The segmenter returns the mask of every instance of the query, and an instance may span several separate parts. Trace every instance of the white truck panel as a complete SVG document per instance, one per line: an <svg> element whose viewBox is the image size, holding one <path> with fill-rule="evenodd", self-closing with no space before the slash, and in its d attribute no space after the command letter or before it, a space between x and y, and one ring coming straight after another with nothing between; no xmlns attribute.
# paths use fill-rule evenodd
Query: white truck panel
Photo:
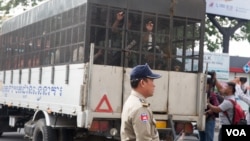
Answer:
<svg viewBox="0 0 250 141"><path fill-rule="evenodd" d="M0 85L0 103L8 104L13 106L43 110L50 110L54 112L72 115L77 115L78 127L89 127L93 118L119 118L122 110L122 105L130 94L131 90L130 81L130 75L131 69L113 66L93 65L90 73L87 72L89 66L85 64L73 64L69 66L69 83L65 84L66 76L66 65L59 66L55 66L54 84L51 83L51 74L52 67L44 67L42 70L42 83L39 85L39 76L40 68L32 68L31 78L32 84L28 84L28 69L22 70L22 83L20 84L16 81L10 84L10 78L11 71L6 71L5 84ZM199 125L203 126L204 117L202 113L205 101L201 100L206 96L202 97L203 85L204 79L199 74L167 71L153 70L154 72L162 75L161 78L154 80L156 86L154 96L149 98L148 101L153 112L157 112L156 119L167 119L168 115L172 115L173 120L198 121ZM19 77L19 70L13 71L14 77ZM1 79L3 79L3 71L0 75ZM89 86L86 85L90 82Z"/></svg>
<svg viewBox="0 0 250 141"><path fill-rule="evenodd" d="M120 113L121 111L122 105L121 100L122 102L122 93L124 94L123 103L127 99L130 94L131 90L130 81L130 73L131 69L130 68L126 68L125 73L123 79L123 68L119 67L104 66L94 65L92 72L93 72L94 76L92 76L92 82L91 94L95 96L91 96L91 107L92 111L99 112L97 111L99 110L96 111L96 109L101 100L106 93L109 102L112 107L113 111L113 112L117 112ZM167 110L167 104L168 96L167 98L168 85L167 80L168 82L168 73L164 71L158 71L156 72L162 75L162 79L159 79L155 80L155 86L156 84L155 92L154 96L148 99L150 100L147 100L151 103L151 107L153 111L162 112L166 112ZM103 109L109 109L108 105L104 102L102 106ZM122 90L122 87L124 87L124 90ZM121 82L124 81L123 83Z"/></svg>
<svg viewBox="0 0 250 141"><path fill-rule="evenodd" d="M197 79L197 74L187 73L174 72L170 72L169 78L170 76L169 87L172 89L169 89L169 105L168 103L169 109L169 114L178 115L185 115L185 116L189 115L189 116L193 115L193 116L197 115L197 101L198 97L197 93L198 81L197 83L198 77Z"/></svg>
<svg viewBox="0 0 250 141"><path fill-rule="evenodd" d="M162 77L154 80L155 86L155 92L153 96L149 98L150 106L152 110L152 111L157 112L167 112L167 103L169 98L168 97L168 89L169 91L168 83L169 75L167 71L158 71L154 70L154 73L160 74Z"/></svg>
<svg viewBox="0 0 250 141"><path fill-rule="evenodd" d="M162 77L158 79L154 80L155 86L155 91L153 97L151 97L147 99L150 104L150 109L151 107L152 111L159 112L167 112L168 90L168 72L164 71L158 71L154 70L154 73L157 73L161 75ZM129 69L126 69L125 79L124 86L125 90L124 91L124 101L127 99L130 94L131 90L130 81L130 75L131 69L127 68Z"/></svg>
<svg viewBox="0 0 250 141"><path fill-rule="evenodd" d="M155 84L155 92L153 97L148 98L148 102L151 104L150 107L154 113L155 112L165 114L165 116L160 115L156 116L160 118L167 117L168 114L173 115L173 120L179 120L196 121L201 118L201 112L204 107L204 102L205 101L201 102L202 97L201 97L203 89L203 81L199 74L167 71L153 70L156 74L157 73L163 76L158 79L154 80ZM123 93L123 102L125 102L129 95L131 91L130 80L130 75L131 69L126 67L124 77L122 76L123 68L119 67L106 66L92 65L94 66L92 70L93 75L91 81L91 110L97 115L97 113L106 113L106 118L108 117L112 118L114 115L114 113L121 113L122 102L122 87L124 88ZM107 102L103 102L101 108L97 108L99 103L106 94L109 103L112 108L112 112L109 108Z"/></svg>
<svg viewBox="0 0 250 141"><path fill-rule="evenodd" d="M51 67L44 67L42 70L42 83L38 85L39 79L39 68L35 68L31 70L31 79L34 83L32 85L28 83L28 69L22 69L22 81L20 85L18 81L19 74L19 70L13 70L13 84L10 83L11 75L11 71L6 71L6 83L2 85L2 88L0 92L0 103L5 103L13 106L44 110L50 110L56 112L67 114L76 115L77 113L82 111L82 96L81 87L83 83L84 70L83 68L84 64L77 64L73 65L70 65L69 76L69 84L65 84L66 74L66 65L60 66L55 66L55 78L54 84L51 84Z"/></svg>
<svg viewBox="0 0 250 141"><path fill-rule="evenodd" d="M21 83L28 83L28 79L29 71L28 69L24 69L21 71L22 75Z"/></svg>
<svg viewBox="0 0 250 141"><path fill-rule="evenodd" d="M90 96L91 102L91 109L93 112L114 113L119 113L121 112L122 100L121 102L122 92L122 84L123 68L119 67L109 66L93 65L92 75L91 84L91 92Z"/></svg>
<svg viewBox="0 0 250 141"><path fill-rule="evenodd" d="M32 68L31 73L31 84L39 85L39 68Z"/></svg>

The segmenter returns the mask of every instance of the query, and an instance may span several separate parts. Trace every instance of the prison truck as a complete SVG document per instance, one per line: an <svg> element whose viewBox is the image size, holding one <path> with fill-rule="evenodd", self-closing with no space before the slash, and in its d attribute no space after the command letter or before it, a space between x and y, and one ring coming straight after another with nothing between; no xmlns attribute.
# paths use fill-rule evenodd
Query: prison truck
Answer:
<svg viewBox="0 0 250 141"><path fill-rule="evenodd" d="M129 77L131 69L136 65L147 63L155 73L161 74L162 78L155 81L156 89L153 97L149 98L150 106L154 115L161 140L176 139L182 132L188 132L194 134L192 126L185 126L195 124L198 130L204 130L205 117L203 113L206 105L206 97L204 91L205 76L203 72L203 54L205 7L205 0L50 0L3 22L0 39L0 136L5 132L17 131L17 129L24 129L25 137L37 141L68 141L80 138L88 140L120 140L121 115L123 104L129 95L131 90ZM149 20L154 25L153 29L149 34L145 27ZM123 19L114 27L117 17L117 13L122 13ZM147 35L151 38L146 43L144 39Z"/></svg>

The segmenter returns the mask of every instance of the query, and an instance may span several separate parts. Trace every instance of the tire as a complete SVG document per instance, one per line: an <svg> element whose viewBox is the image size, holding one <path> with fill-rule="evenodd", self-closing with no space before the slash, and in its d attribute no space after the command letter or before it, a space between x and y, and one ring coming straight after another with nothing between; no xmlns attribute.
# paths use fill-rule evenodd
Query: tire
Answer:
<svg viewBox="0 0 250 141"><path fill-rule="evenodd" d="M35 127L33 135L33 140L31 141L57 141L56 132L55 130L50 127L46 126L46 124L45 119L39 119L36 124Z"/></svg>
<svg viewBox="0 0 250 141"><path fill-rule="evenodd" d="M0 138L3 134L3 132L0 132Z"/></svg>

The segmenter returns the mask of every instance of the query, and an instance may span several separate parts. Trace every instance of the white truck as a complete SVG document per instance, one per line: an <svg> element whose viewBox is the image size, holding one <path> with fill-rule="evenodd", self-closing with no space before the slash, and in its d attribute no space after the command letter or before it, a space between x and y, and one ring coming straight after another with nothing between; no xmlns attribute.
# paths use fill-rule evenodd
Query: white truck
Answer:
<svg viewBox="0 0 250 141"><path fill-rule="evenodd" d="M206 76L202 73L205 2L198 0L178 0L174 1L150 0L124 0L120 1L114 0L51 0L34 8L3 23L2 29L0 51L0 136L4 132L15 131L19 128L24 128L26 137L35 141L68 141L83 138L87 140L119 140L120 121L123 103L131 92L129 73L134 65L131 60L124 63L126 59L136 57L133 61L137 64L151 63L153 71L162 75L162 78L155 81L156 87L155 94L149 100L159 131L161 140L176 139L178 134L185 130L186 123L196 122L198 130L204 130L205 120L204 111L206 104L206 97L204 90ZM114 38L111 29L115 16L121 9L124 13L124 20L131 18L137 23L133 29L129 29L127 25L119 27L120 33L120 48L116 48ZM150 53L144 51L142 36L147 33L144 28L145 22L148 18L154 22L154 39L152 44L163 50L159 54L156 50ZM132 37L131 33L138 37L135 47L127 49L128 41ZM154 55L152 63L145 61L143 57L149 54ZM189 67L190 72L184 71L187 57L192 62ZM186 55L185 50L192 50L198 46L198 53ZM96 54L102 49L101 57L100 62L96 62ZM184 50L179 56L176 52L177 47ZM110 64L110 60L115 58L118 64ZM119 59L111 56L118 51ZM162 63L161 67L157 67L157 58ZM130 54L130 58L126 54Z"/></svg>

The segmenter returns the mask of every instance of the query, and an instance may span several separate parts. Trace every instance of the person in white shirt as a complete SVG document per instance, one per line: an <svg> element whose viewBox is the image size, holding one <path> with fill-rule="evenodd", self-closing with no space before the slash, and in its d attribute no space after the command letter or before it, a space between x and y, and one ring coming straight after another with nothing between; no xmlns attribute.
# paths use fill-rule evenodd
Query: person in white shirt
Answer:
<svg viewBox="0 0 250 141"><path fill-rule="evenodd" d="M222 84L218 81L217 80L215 76L214 77L215 81L217 89L218 89L220 93L224 98L223 102L218 106L215 106L208 102L208 109L209 107L208 113L211 109L212 112L219 113L220 124L223 125L228 125L232 124L229 122L232 121L233 117L233 105L230 101L229 99L235 100L235 94L236 90L235 87L235 83L233 82L227 82L223 88ZM218 141L222 141L222 132L220 127L218 138ZM228 113L228 117L223 113L226 112Z"/></svg>
<svg viewBox="0 0 250 141"><path fill-rule="evenodd" d="M235 90L236 88L236 91L235 96L238 97L240 98L238 99L240 99L250 106L250 96L245 93L248 90L250 90L250 86L246 86L244 81L242 81L241 82L240 77L237 77L232 81L236 83ZM246 117L247 121L247 124L250 125L250 114L249 112L250 108L249 106Z"/></svg>

